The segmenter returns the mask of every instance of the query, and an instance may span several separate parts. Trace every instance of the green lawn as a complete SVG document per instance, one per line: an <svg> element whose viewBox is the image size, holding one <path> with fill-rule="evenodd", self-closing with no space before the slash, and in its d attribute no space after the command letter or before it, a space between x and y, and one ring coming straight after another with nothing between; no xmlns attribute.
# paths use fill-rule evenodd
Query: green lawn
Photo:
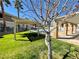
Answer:
<svg viewBox="0 0 79 59"><path fill-rule="evenodd" d="M17 40L14 40L13 38L13 34L8 34L3 36L3 38L0 38L0 59L46 59L47 55L47 48L44 43L44 39L37 40L30 42L32 41L28 41L30 40L26 37L25 36L23 37L24 34L27 34L31 32L27 31L25 32L21 32L17 33ZM55 39L52 39L52 49L54 53L54 59L61 59L65 56L68 51L69 51L69 55L68 53L69 58L68 56L67 59L76 59L76 57L79 57L79 53L78 53L74 50L77 50L78 52L79 47L74 45L63 42Z"/></svg>
<svg viewBox="0 0 79 59"><path fill-rule="evenodd" d="M17 40L14 40L13 38L13 34L4 35L3 38L0 38L0 59L23 59L23 58L27 59L31 59L31 57L34 57L34 59L36 58L37 59L36 55L37 56L38 56L39 49L39 47L41 51L41 46L45 45L44 44L44 42L45 41L41 40L30 42L28 38L26 37L22 37L22 34L27 33L29 33L29 31L26 32L23 32L17 33ZM33 56L31 56L32 53ZM35 49L35 50L34 51L34 49ZM36 53L37 53L38 54L36 54Z"/></svg>

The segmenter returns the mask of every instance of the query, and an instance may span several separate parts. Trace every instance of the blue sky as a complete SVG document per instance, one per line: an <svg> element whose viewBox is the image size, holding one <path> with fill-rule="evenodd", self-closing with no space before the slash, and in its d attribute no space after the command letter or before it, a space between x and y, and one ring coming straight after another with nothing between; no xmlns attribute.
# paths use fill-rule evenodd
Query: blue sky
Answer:
<svg viewBox="0 0 79 59"><path fill-rule="evenodd" d="M11 2L11 6L6 7L8 6L4 6L4 8L5 12L9 13L15 16L17 16L17 11L14 7L13 1L15 0L10 0Z"/></svg>
<svg viewBox="0 0 79 59"><path fill-rule="evenodd" d="M5 12L6 12L15 16L17 16L17 11L14 7L13 2L15 0L10 0L11 2L11 6L7 6L9 7L4 6L4 8ZM27 12L26 15L29 19L29 17L31 18L31 16L32 16L36 16L32 13L31 12ZM65 0L61 0L61 4L60 5L58 9L58 12L61 8L63 4L64 6L64 3L62 1L67 1ZM20 17L23 17L23 15L24 14L20 13ZM63 15L67 12L69 11L66 11L61 14L62 15ZM77 0L76 1L74 4L78 4ZM73 6L74 9L73 3L70 4ZM70 2L72 1L70 0L69 0ZM30 15L31 15L30 17L29 15ZM23 0L23 1L24 1L25 0ZM35 0L33 0L33 1L34 1Z"/></svg>

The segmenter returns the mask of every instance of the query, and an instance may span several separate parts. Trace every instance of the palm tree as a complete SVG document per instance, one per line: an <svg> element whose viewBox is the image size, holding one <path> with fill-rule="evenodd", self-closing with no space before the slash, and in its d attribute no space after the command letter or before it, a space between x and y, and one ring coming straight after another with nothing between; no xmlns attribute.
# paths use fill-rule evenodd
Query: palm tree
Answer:
<svg viewBox="0 0 79 59"><path fill-rule="evenodd" d="M3 22L3 30L5 33L6 29L6 22L4 12L4 7L3 3L4 1L6 6L8 6L10 3L10 1L8 0L0 0L0 4L2 12Z"/></svg>
<svg viewBox="0 0 79 59"><path fill-rule="evenodd" d="M18 20L20 17L20 10L23 9L23 5L21 4L22 2L22 0L16 0L14 1L15 7L17 10ZM19 24L18 27L19 28L20 28Z"/></svg>

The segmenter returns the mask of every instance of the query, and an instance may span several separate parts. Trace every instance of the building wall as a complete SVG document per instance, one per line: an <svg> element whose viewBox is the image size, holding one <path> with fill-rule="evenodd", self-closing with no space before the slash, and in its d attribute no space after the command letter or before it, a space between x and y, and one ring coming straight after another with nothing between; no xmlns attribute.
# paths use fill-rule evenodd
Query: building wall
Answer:
<svg viewBox="0 0 79 59"><path fill-rule="evenodd" d="M60 25L58 25L58 36L61 37L67 36L66 33L66 25L65 23L63 27ZM72 32L72 26L69 22L68 24L68 35L72 35L74 33L76 33L76 27L77 26L73 25L73 33ZM51 36L54 38L56 38L56 28L51 32ZM55 23L53 27L56 27L56 23Z"/></svg>

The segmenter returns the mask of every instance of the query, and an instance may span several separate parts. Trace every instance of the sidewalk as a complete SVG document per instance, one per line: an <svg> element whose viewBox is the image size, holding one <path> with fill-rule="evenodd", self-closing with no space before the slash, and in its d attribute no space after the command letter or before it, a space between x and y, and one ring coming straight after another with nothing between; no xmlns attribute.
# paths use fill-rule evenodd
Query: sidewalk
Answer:
<svg viewBox="0 0 79 59"><path fill-rule="evenodd" d="M73 39L57 39L59 40L70 43L75 45L79 45L79 35L77 38Z"/></svg>

